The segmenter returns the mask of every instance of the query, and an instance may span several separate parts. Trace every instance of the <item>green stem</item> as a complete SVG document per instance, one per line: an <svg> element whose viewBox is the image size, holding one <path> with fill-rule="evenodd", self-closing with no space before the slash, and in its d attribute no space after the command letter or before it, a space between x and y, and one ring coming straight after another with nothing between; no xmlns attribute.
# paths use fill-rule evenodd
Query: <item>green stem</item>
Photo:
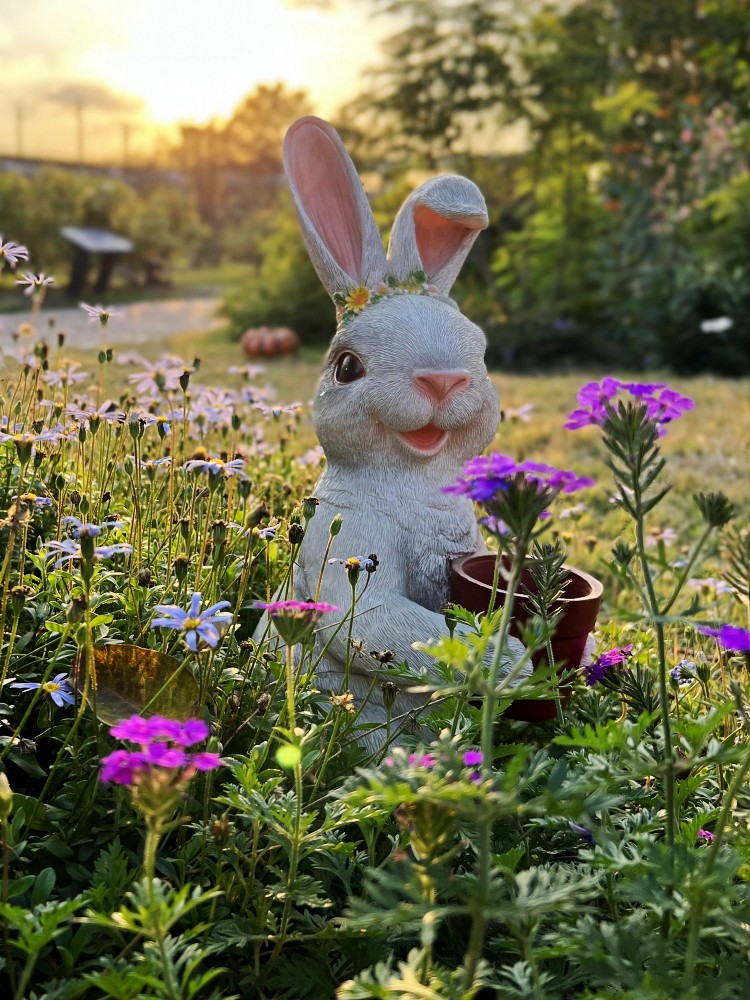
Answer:
<svg viewBox="0 0 750 1000"><path fill-rule="evenodd" d="M664 746L663 754L666 818L666 839L670 849L674 847L676 826L675 807L675 784L674 755L672 739L664 630L663 622L659 620L661 615L645 548L643 517L639 516L636 521L637 545L645 583L649 599L649 609L654 620L657 637L657 647L659 663L659 702ZM640 508L640 494L636 493L636 509Z"/></svg>
<svg viewBox="0 0 750 1000"><path fill-rule="evenodd" d="M506 597L487 683L481 723L481 747L483 756L482 767L486 779L492 780L493 743L493 731L497 698L497 682L504 649L511 621L516 591L521 575L525 553L516 553L511 566ZM469 991L472 987L475 974L481 955L485 937L487 921L485 913L490 884L492 856L491 848L492 818L485 815L479 825L479 838L477 864L477 883L472 909L472 921L469 941L464 960L464 990Z"/></svg>

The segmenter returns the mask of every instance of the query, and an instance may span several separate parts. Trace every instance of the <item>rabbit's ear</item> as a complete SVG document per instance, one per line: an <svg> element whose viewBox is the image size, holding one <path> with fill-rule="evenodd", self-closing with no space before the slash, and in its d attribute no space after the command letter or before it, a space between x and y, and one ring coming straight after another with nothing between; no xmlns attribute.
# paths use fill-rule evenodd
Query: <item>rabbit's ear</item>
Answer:
<svg viewBox="0 0 750 1000"><path fill-rule="evenodd" d="M353 163L336 131L327 122L309 115L296 121L287 132L284 141L284 163L294 201L300 218L306 246L315 270L329 294L348 291L355 285L373 286L383 279L386 265L383 247L370 207Z"/></svg>
<svg viewBox="0 0 750 1000"><path fill-rule="evenodd" d="M480 231L489 225L485 201L477 186L464 177L444 175L429 180L414 191L407 199L400 210L394 223L388 248L388 261L398 277L405 278L415 269L422 269L430 280L443 294L448 294L472 245Z"/></svg>

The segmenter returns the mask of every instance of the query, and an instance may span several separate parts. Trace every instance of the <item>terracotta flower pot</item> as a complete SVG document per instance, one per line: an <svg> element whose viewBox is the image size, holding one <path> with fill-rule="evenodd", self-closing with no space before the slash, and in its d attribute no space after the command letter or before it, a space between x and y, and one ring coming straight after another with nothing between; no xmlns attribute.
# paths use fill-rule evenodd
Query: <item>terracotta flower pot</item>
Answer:
<svg viewBox="0 0 750 1000"><path fill-rule="evenodd" d="M240 341L242 348L249 357L274 357L293 353L299 348L299 339L297 335L290 327L271 327L263 326L256 328L252 328L246 331Z"/></svg>
<svg viewBox="0 0 750 1000"><path fill-rule="evenodd" d="M552 608L563 612L551 644L556 667L563 669L578 666L582 659L587 638L595 626L604 586L595 578L571 566L564 566L569 575L561 600ZM454 561L451 570L451 595L454 602L474 613L488 612L496 559L494 554L466 556ZM554 719L556 714L556 701L549 700L518 700L506 710L505 715L510 718L533 722ZM511 633L519 638L521 628L534 613L523 597L516 595ZM503 606L506 595L502 576L499 581L495 607ZM522 587L534 593L534 586L530 571L526 570L522 577ZM546 650L539 650L532 658L535 665L546 660ZM567 703L570 693L569 688L562 686L559 691L563 704Z"/></svg>

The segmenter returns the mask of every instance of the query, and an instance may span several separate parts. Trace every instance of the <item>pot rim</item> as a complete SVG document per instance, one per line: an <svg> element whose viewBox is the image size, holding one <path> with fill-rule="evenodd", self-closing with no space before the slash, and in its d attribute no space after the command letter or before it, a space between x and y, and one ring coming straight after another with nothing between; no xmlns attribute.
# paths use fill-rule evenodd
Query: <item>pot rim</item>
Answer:
<svg viewBox="0 0 750 1000"><path fill-rule="evenodd" d="M562 565L566 571L584 581L590 588L589 593L576 597L567 598L563 597L559 599L567 604L572 604L602 599L603 591L603 583L593 576L580 569L566 563ZM476 559L497 559L497 554L492 552L473 553L459 557L451 562L453 572L464 579L468 580L473 584L491 592L491 585L473 576L467 571L469 563ZM498 585L498 591L505 591L504 586Z"/></svg>

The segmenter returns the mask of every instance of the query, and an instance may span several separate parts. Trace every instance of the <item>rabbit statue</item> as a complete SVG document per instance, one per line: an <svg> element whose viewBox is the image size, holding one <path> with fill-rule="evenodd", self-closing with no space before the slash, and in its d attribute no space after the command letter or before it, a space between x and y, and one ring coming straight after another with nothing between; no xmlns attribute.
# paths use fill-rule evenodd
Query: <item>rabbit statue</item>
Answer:
<svg viewBox="0 0 750 1000"><path fill-rule="evenodd" d="M308 251L319 278L336 302L338 321L314 402L315 426L328 463L313 492L320 504L301 544L294 576L294 598L307 601L314 597L334 515L342 514L341 532L333 538L330 557L341 559L374 552L379 562L357 604L353 636L363 639L348 650L348 628L339 629L317 667L317 687L340 693L347 659L351 657L348 685L362 721L375 724L360 741L373 751L384 744L386 713L380 663L370 653L388 650L417 670L434 671L434 660L412 646L448 633L441 607L449 600L449 567L453 558L485 549L470 500L441 492L461 473L464 462L490 445L500 421L499 401L484 364L485 336L450 300L449 291L476 237L488 223L484 199L475 184L460 176L439 176L421 185L404 203L393 225L387 257L357 172L336 131L319 118L305 117L292 124L284 140L284 163ZM318 598L343 609L320 622L316 640L320 652L351 604L351 588L344 566L326 566ZM410 720L428 698L403 686L397 690L389 714L394 730ZM513 639L515 657L524 648Z"/></svg>

